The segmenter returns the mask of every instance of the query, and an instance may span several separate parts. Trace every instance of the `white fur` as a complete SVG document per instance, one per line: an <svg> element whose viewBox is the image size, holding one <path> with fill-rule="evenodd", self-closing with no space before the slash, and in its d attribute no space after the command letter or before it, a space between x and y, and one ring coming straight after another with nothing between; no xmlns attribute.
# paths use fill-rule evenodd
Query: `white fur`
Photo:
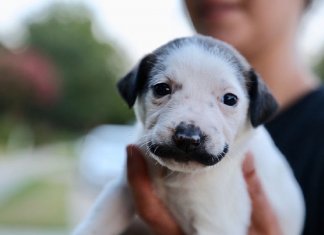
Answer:
<svg viewBox="0 0 324 235"><path fill-rule="evenodd" d="M159 63L165 65L165 70L155 72L148 82L152 85L162 82L168 83L175 89L180 86L170 97L155 98L150 90L137 100L136 111L139 122L142 126L138 144L147 155L147 160L155 188L162 200L168 207L186 234L209 235L215 234L226 235L246 235L250 221L251 204L242 172L242 161L247 151L251 151L255 159L256 169L266 193L278 217L284 235L296 235L301 233L304 216L304 208L301 192L285 159L274 145L269 135L262 126L255 129L251 126L248 116L249 100L245 86L237 77L240 72L228 58L226 54L217 56L202 49L193 42L178 49L171 48L168 54ZM112 235L119 234L129 226L135 213L131 201L124 175L120 181L112 185L108 185L103 191L90 214L74 233L74 235ZM222 151L225 143L229 144L229 151L221 161L213 166L207 167L195 162L183 163L161 158L148 151L147 142L152 141L159 143L170 143L174 128L182 121L187 122L194 122L208 137L205 148L211 153L217 154ZM224 105L221 100L223 95L229 92L236 94L240 102L234 107ZM163 175L161 171L168 172Z"/></svg>

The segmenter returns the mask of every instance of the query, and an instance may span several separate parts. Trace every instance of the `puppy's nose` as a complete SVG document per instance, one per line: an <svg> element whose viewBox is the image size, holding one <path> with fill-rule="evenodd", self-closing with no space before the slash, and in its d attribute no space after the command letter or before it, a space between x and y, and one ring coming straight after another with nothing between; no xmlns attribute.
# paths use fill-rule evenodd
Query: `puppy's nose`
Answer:
<svg viewBox="0 0 324 235"><path fill-rule="evenodd" d="M192 124L187 124L183 122L182 122L176 127L175 132L173 138L174 142L177 147L178 148L188 153L193 151L199 147L202 143L203 137L202 133L199 127L197 127Z"/></svg>

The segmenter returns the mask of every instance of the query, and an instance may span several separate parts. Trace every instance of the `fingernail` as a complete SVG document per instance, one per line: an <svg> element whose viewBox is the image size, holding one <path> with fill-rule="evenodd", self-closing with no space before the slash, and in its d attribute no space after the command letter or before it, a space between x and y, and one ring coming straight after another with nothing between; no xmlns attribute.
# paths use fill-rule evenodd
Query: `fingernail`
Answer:
<svg viewBox="0 0 324 235"><path fill-rule="evenodd" d="M133 152L134 145L127 145L126 149L127 153L127 157L128 156L132 155L132 150Z"/></svg>
<svg viewBox="0 0 324 235"><path fill-rule="evenodd" d="M126 149L127 153L127 167L130 168L136 168L138 165L138 159L141 154L140 151L136 145L128 145Z"/></svg>
<svg viewBox="0 0 324 235"><path fill-rule="evenodd" d="M127 162L128 166L130 162L131 163L133 160L132 161L133 157L134 156L135 156L134 152L135 146L133 145L128 145L126 149L127 155Z"/></svg>
<svg viewBox="0 0 324 235"><path fill-rule="evenodd" d="M255 170L254 161L253 156L249 153L248 153L245 158L242 165L242 168L244 175L248 175L253 173Z"/></svg>

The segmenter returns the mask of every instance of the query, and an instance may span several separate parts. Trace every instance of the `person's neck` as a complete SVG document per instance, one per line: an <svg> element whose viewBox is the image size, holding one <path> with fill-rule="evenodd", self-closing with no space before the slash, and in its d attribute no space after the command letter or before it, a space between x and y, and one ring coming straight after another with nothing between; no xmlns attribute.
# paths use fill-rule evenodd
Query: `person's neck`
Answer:
<svg viewBox="0 0 324 235"><path fill-rule="evenodd" d="M283 109L293 103L306 94L317 87L319 85L319 81L313 73L300 61L294 46L287 46L283 45L265 49L254 57L248 58L255 70L259 73L270 89L276 98L280 105L281 109Z"/></svg>

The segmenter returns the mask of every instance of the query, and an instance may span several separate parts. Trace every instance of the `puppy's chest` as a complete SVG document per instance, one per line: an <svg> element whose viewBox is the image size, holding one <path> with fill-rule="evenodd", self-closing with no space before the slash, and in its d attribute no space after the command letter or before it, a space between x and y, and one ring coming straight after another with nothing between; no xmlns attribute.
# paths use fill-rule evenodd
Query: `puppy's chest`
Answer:
<svg viewBox="0 0 324 235"><path fill-rule="evenodd" d="M231 175L228 177L217 178L221 175L208 172L211 174L175 175L167 178L155 180L155 187L160 197L187 234L225 234L245 234L247 229L250 212L250 204L245 186L243 180L237 175Z"/></svg>

